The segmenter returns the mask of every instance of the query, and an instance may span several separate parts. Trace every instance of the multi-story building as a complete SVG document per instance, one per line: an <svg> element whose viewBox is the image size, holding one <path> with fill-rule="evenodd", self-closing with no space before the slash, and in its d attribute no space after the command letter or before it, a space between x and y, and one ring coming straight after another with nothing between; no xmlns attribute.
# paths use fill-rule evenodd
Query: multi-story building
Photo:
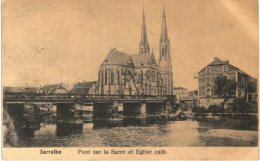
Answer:
<svg viewBox="0 0 260 161"><path fill-rule="evenodd" d="M189 93L188 94L188 90L186 88L180 87L174 87L174 92L173 92L176 97L176 98L178 102L184 98L187 98Z"/></svg>
<svg viewBox="0 0 260 161"><path fill-rule="evenodd" d="M102 64L100 65L100 69L98 75L98 93L101 94L129 95L172 95L173 87L173 76L171 60L170 51L170 42L168 38L167 28L166 21L165 10L163 7L162 28L160 42L160 50L159 65L158 65L154 55L154 52L150 50L150 48L147 36L144 10L143 15L141 33L141 40L139 44L139 53L135 55L132 55L113 49L109 52Z"/></svg>
<svg viewBox="0 0 260 161"><path fill-rule="evenodd" d="M199 97L199 102L200 106L208 107L213 104L218 104L222 103L226 99L239 98L243 98L248 99L248 97L254 97L249 94L256 93L256 79L250 76L238 68L230 64L229 61L223 61L216 57L215 57L213 62L209 64L205 67L198 73L199 79L199 89L198 93ZM253 98L249 98L252 100Z"/></svg>

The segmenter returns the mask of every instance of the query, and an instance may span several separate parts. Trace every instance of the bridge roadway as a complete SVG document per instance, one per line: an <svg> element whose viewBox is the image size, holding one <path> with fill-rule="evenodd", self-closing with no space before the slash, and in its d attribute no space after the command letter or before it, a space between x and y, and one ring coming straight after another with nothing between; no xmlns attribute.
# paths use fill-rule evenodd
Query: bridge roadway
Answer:
<svg viewBox="0 0 260 161"><path fill-rule="evenodd" d="M139 102L143 101L148 102L162 102L167 100L171 100L175 97L171 95L156 96L150 95L106 95L86 94L82 95L76 94L70 95L58 94L52 95L32 94L18 94L20 95L15 94L9 95L5 94L3 98L3 103L6 104L10 104L31 103L70 103L79 102L86 103L90 102L103 103L114 101L127 102Z"/></svg>

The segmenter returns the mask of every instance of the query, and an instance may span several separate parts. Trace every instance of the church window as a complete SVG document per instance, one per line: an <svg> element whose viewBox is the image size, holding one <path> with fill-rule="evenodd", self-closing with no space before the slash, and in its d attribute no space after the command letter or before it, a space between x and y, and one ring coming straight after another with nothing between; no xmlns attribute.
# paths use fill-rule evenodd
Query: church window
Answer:
<svg viewBox="0 0 260 161"><path fill-rule="evenodd" d="M124 72L122 67L121 70L121 75L124 75Z"/></svg>
<svg viewBox="0 0 260 161"><path fill-rule="evenodd" d="M105 86L107 83L107 69L105 69Z"/></svg>
<svg viewBox="0 0 260 161"><path fill-rule="evenodd" d="M162 56L164 56L164 48L162 48Z"/></svg>
<svg viewBox="0 0 260 161"><path fill-rule="evenodd" d="M101 72L99 69L98 76L98 80L100 83L101 80L101 76L100 78Z"/></svg>
<svg viewBox="0 0 260 161"><path fill-rule="evenodd" d="M140 74L141 72L141 83L143 80L143 71L141 70Z"/></svg>
<svg viewBox="0 0 260 161"><path fill-rule="evenodd" d="M117 83L120 84L120 74L118 69L117 72Z"/></svg>
<svg viewBox="0 0 260 161"><path fill-rule="evenodd" d="M109 67L107 70L108 73L107 74L108 78L107 76L107 83L110 84L111 84L110 77L111 79L111 74L110 76L111 73Z"/></svg>
<svg viewBox="0 0 260 161"><path fill-rule="evenodd" d="M114 71L115 70L111 69L111 84L114 84Z"/></svg>

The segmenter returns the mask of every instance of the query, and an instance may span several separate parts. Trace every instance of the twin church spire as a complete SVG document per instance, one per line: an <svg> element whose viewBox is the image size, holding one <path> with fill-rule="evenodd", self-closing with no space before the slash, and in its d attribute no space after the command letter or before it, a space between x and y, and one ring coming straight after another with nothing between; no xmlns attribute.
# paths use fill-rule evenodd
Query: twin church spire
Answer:
<svg viewBox="0 0 260 161"><path fill-rule="evenodd" d="M140 54L149 53L150 51L149 45L147 37L146 29L145 18L144 7L143 10L143 17L142 21L141 36L141 40L139 46L139 52Z"/></svg>
<svg viewBox="0 0 260 161"><path fill-rule="evenodd" d="M163 10L162 21L161 32L161 36L160 41L168 41L168 35L167 31L166 18L165 9L163 5Z"/></svg>
<svg viewBox="0 0 260 161"><path fill-rule="evenodd" d="M141 40L139 46L139 54L143 54L151 52L150 51L149 43L148 41L146 27L145 19L145 15L144 8L143 9L142 25L141 32ZM162 42L166 42L170 41L168 39L167 27L166 22L166 18L165 9L163 5L162 25L161 32L160 44Z"/></svg>

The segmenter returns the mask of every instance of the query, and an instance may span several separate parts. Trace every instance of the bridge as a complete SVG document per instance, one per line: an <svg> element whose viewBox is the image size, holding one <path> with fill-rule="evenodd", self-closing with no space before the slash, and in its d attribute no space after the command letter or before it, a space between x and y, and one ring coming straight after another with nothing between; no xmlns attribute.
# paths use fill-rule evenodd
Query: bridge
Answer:
<svg viewBox="0 0 260 161"><path fill-rule="evenodd" d="M29 116L31 122L34 122L35 115L39 115L39 107L44 106L48 104L55 108L56 116L57 116L56 121L73 120L80 118L89 121L101 119L109 119L134 118L145 118L149 115L168 115L168 111L170 107L171 102L175 100L175 96L170 96L162 95L164 96L141 95L108 95L86 94L61 94L47 95L36 93L38 94L23 94L4 94L3 100L4 110L8 111L16 115L20 115Z"/></svg>

